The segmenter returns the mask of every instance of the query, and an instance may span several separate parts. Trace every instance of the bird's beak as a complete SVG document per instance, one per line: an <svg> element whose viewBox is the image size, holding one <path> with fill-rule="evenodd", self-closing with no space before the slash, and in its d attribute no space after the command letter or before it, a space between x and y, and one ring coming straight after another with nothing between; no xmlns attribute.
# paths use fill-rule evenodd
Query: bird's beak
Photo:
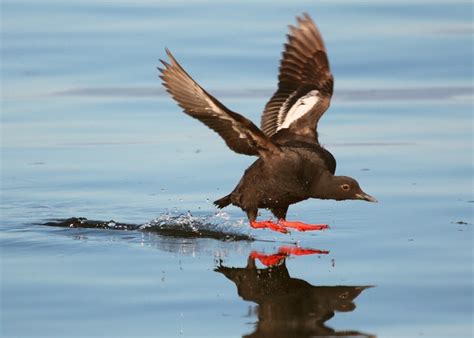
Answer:
<svg viewBox="0 0 474 338"><path fill-rule="evenodd" d="M377 203L378 201L377 199L363 192L355 195L357 199L364 200L370 202Z"/></svg>

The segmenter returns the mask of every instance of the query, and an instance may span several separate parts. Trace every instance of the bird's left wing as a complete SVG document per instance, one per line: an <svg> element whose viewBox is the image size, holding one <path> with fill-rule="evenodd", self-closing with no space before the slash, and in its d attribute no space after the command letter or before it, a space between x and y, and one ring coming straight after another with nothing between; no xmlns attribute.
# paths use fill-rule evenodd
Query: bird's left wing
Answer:
<svg viewBox="0 0 474 338"><path fill-rule="evenodd" d="M230 149L238 153L249 155L257 155L264 157L269 154L280 152L280 148L276 145L256 126L252 122L241 115L231 111L209 94L191 78L175 59L168 49L166 51L171 63L160 60L163 64L165 68L158 68L162 74L160 76L166 89L183 109L186 114L201 121L220 135L224 140Z"/></svg>
<svg viewBox="0 0 474 338"><path fill-rule="evenodd" d="M315 24L308 14L304 14L303 17L297 17L298 27L290 26L290 33L281 59L278 89L266 106L262 115L261 128L266 135L271 137L281 130L288 129L291 133L312 139L318 144L316 129L317 124L320 118L329 106L333 90L333 77L331 73L324 43L320 33Z"/></svg>

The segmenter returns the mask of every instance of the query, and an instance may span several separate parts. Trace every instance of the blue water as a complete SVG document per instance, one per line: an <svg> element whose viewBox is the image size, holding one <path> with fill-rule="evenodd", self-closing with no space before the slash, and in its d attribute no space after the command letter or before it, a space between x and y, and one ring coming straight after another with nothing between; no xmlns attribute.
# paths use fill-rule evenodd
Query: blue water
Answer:
<svg viewBox="0 0 474 338"><path fill-rule="evenodd" d="M1 9L1 262L0 333L2 337L143 337L254 337L352 335L388 337L471 337L473 333L473 89L473 4L469 1L293 1L251 2L115 0L60 1L2 0ZM263 106L276 87L278 63L287 28L296 15L306 11L314 18L324 36L337 85L331 107L319 125L320 139L338 160L338 173L356 177L365 191L379 199L380 204L308 200L290 207L288 219L331 224L330 231L284 235L248 228L243 212L233 206L218 214L211 202L232 190L244 170L255 159L230 152L216 134L183 114L162 88L155 69L167 46L196 80L229 107L258 122ZM226 241L207 238L171 237L145 231L47 227L38 223L72 217L143 224L183 214L192 226L196 220L211 217L217 230L249 234L255 241ZM273 273L267 283L281 283L264 298L246 262L253 251L275 254L281 246L296 245L330 252L324 255L292 256L271 271L257 261L260 274ZM241 283L213 270L219 267L237 268ZM326 289L339 285L350 289Z"/></svg>

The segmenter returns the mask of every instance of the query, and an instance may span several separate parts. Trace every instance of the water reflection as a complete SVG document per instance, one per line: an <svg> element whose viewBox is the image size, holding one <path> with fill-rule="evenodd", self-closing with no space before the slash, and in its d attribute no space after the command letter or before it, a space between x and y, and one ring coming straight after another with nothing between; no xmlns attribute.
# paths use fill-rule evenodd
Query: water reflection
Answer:
<svg viewBox="0 0 474 338"><path fill-rule="evenodd" d="M215 270L236 284L239 296L243 299L258 304L255 309L258 320L254 332L243 337L270 337L274 338L285 337L343 336L373 337L371 335L352 330L336 330L324 324L338 312L351 312L356 308L354 301L368 286L314 286L304 280L290 277L285 261L289 257L308 255L328 255L329 251L301 247L294 245L282 245L272 255L254 250L250 252L246 267L242 268L224 266L221 260ZM112 232L127 234L127 240L133 240L149 235L147 243L163 251L193 255L207 250L216 257L225 257L227 252L249 252L254 240L223 232L222 222L211 231L210 218L187 215L166 215L144 225L107 221L99 221L77 218L54 220L41 224L55 227L76 228L70 230L87 230L93 229L126 230ZM73 232L82 241L89 232ZM257 268L257 260L266 268ZM124 240L124 236L117 239Z"/></svg>
<svg viewBox="0 0 474 338"><path fill-rule="evenodd" d="M256 312L258 319L254 332L244 336L248 338L267 337L276 338L283 337L345 336L374 337L372 335L352 330L338 331L324 324L334 316L336 312L352 312L356 307L354 301L363 291L372 286L315 286L303 280L291 277L286 266L286 257L292 253L285 256L280 251L273 255L264 255L253 252L249 255L246 267L242 268L223 266L222 261L215 270L236 284L238 293L242 299L257 303ZM268 266L261 269L256 267L256 259ZM274 264L266 264L271 261L264 258L274 258Z"/></svg>

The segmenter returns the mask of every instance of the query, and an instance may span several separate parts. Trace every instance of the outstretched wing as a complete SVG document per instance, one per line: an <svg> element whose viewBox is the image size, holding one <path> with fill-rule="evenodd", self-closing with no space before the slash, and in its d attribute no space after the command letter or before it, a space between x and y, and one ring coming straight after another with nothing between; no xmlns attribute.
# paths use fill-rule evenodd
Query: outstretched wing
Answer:
<svg viewBox="0 0 474 338"><path fill-rule="evenodd" d="M209 94L192 79L178 63L168 49L166 51L171 63L160 60L163 64L165 68L158 68L161 73L160 78L164 81L163 84L167 90L188 115L199 120L218 133L224 140L230 149L238 153L249 155L257 155L264 156L270 153L279 152L279 147L272 143L269 138L256 126L249 120L239 114L231 111Z"/></svg>
<svg viewBox="0 0 474 338"><path fill-rule="evenodd" d="M331 73L324 43L320 33L310 16L305 13L302 18L297 16L298 27L289 26L290 30L280 66L279 83L278 89L265 107L261 121L261 128L266 135L270 137L279 131L288 128L293 133L312 138L317 142L316 126L320 118L329 106L333 90L333 77Z"/></svg>

